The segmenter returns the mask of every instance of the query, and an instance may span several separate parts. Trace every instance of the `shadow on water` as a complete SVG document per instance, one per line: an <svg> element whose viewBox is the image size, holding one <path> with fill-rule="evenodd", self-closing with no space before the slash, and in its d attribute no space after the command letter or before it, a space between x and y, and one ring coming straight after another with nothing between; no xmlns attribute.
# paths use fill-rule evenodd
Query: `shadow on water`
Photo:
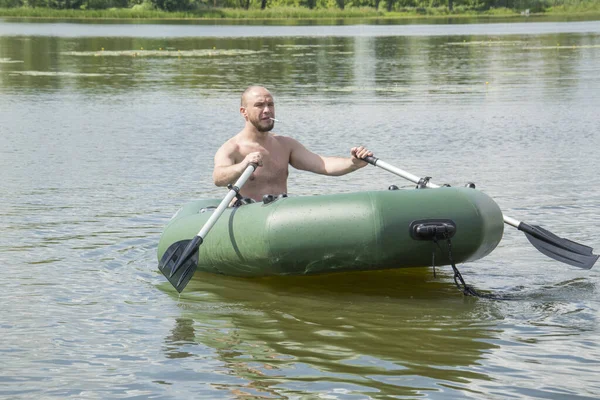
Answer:
<svg viewBox="0 0 600 400"><path fill-rule="evenodd" d="M180 297L168 287L160 285L177 299L181 311L169 336L165 338L164 352L168 358L194 358L208 347L222 363L220 373L242 379L243 383L220 382L217 389L235 395L292 395L311 392L350 393L372 396L417 395L423 391L469 391L468 383L473 380L490 380L488 376L474 368L485 355L497 346L493 342L498 333L494 320L493 303L463 297L448 280L434 279L429 269L416 269L295 278L243 279L198 273Z"/></svg>

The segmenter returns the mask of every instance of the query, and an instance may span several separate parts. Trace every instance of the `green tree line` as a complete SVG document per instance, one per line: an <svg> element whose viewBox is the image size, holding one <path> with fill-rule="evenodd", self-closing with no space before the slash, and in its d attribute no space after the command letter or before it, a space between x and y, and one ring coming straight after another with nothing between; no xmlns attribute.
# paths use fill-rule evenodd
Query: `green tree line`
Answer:
<svg viewBox="0 0 600 400"><path fill-rule="evenodd" d="M528 10L532 13L539 13L551 8L570 7L599 9L600 0L0 0L0 8L43 8L67 10L99 10L129 8L144 10L179 11L200 12L224 8L245 10L284 7L311 9L338 9L342 10L358 8L369 9L375 11L402 12L411 11L425 14L428 9L444 9L450 12L483 12L496 9L502 9L520 12Z"/></svg>

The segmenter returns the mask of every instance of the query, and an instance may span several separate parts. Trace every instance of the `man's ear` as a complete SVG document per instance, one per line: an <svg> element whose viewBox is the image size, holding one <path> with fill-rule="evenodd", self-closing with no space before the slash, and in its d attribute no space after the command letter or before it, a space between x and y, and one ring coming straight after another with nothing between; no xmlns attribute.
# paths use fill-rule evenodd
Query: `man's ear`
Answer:
<svg viewBox="0 0 600 400"><path fill-rule="evenodd" d="M240 112L242 116L246 119L248 118L247 112L246 108L242 106L241 108L240 106Z"/></svg>

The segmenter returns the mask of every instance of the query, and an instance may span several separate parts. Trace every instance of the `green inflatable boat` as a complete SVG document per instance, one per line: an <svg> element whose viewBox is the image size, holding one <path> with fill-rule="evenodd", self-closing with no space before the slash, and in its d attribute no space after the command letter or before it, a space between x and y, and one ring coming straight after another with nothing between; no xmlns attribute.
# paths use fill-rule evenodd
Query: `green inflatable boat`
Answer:
<svg viewBox="0 0 600 400"><path fill-rule="evenodd" d="M226 209L198 249L197 270L233 276L252 277L280 275L300 275L399 268L431 265L434 250L436 266L481 259L495 249L503 235L503 216L497 204L489 197L480 191L468 188L443 187L435 189L393 190L310 196L268 198L264 201ZM165 228L158 245L158 260L176 242L193 238L209 218L222 199L192 201L179 210ZM451 240L451 253L446 238Z"/></svg>

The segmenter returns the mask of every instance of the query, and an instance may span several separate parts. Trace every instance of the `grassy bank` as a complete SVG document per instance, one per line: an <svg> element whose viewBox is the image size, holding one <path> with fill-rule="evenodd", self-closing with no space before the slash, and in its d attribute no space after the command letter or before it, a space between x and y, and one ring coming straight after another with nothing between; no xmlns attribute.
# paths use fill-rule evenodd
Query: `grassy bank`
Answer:
<svg viewBox="0 0 600 400"><path fill-rule="evenodd" d="M132 8L122 9L88 10L79 10L67 9L63 10L43 8L0 8L0 16L19 18L62 18L85 19L289 19L338 19L357 18L392 18L438 16L468 16L480 15L513 16L518 15L513 11L505 9L501 11L477 13L473 12L467 13L454 13L450 14L446 8L438 8L413 10L408 9L402 12L391 12L377 11L372 8L361 8L341 10L337 9L322 9L310 10L305 8L293 7L270 8L263 10L250 10L222 8L181 12L170 12L154 10L145 10Z"/></svg>
<svg viewBox="0 0 600 400"><path fill-rule="evenodd" d="M20 8L0 8L0 16L11 18L85 19L335 19L416 18L457 17L495 17L499 18L512 17L520 15L517 11L504 8L494 9L480 12L461 9L450 12L447 7L431 8L405 8L398 12L392 12L378 11L372 8L349 8L344 10L334 9L316 9L312 10L300 7L276 7L263 10L257 9L248 10L227 8L215 8L184 12L170 12L139 8L116 8L100 10L82 10L18 7ZM597 16L600 20L600 2L591 6L571 6L565 5L549 9L543 13L531 14L531 16L540 15L578 15Z"/></svg>

